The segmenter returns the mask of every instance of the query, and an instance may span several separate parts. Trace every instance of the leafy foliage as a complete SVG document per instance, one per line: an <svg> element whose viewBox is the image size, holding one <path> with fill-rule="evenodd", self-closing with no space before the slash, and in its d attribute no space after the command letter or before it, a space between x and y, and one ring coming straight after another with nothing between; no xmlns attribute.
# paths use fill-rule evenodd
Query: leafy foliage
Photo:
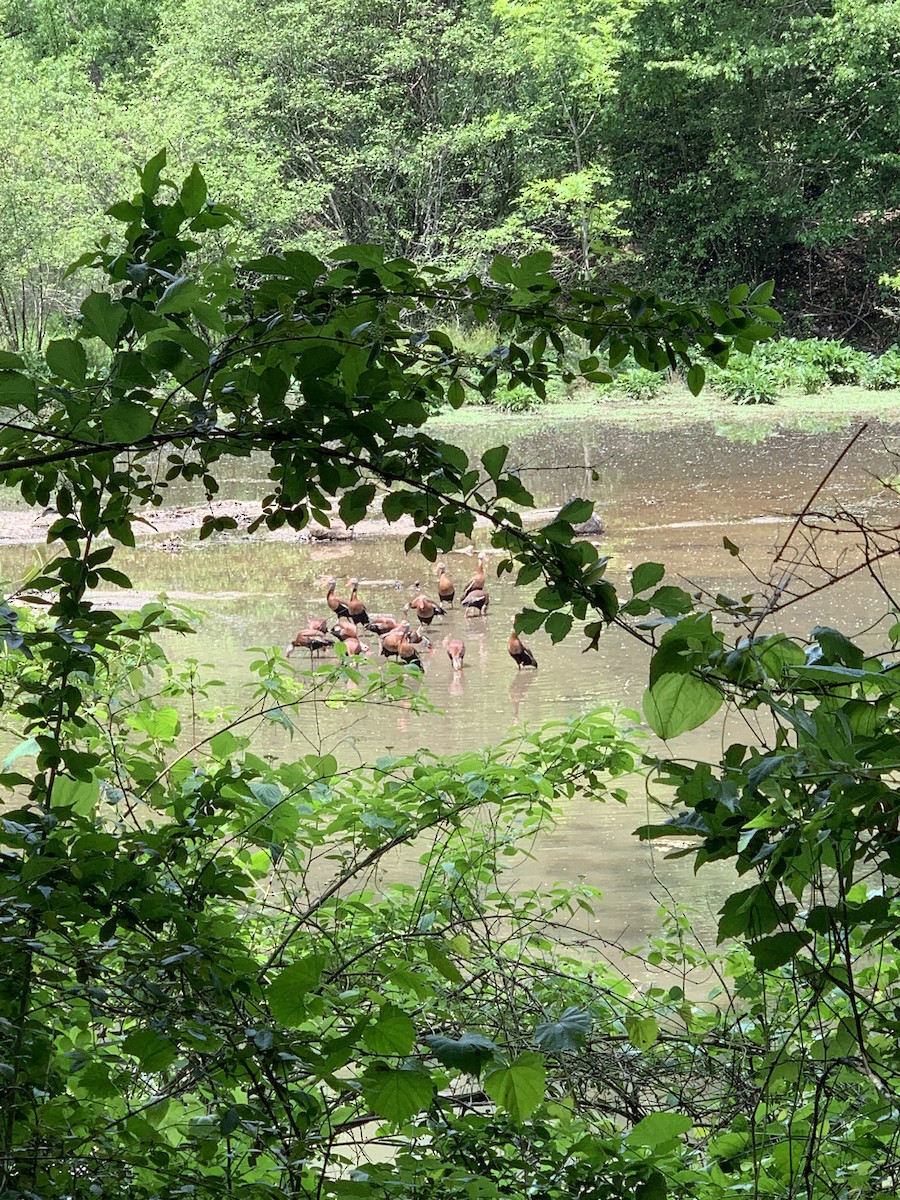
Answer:
<svg viewBox="0 0 900 1200"><path fill-rule="evenodd" d="M11 747L0 772L8 801L0 818L0 1090L0 1190L11 1196L202 1197L387 1196L614 1197L833 1196L834 1179L879 1200L898 1183L897 953L896 620L881 654L823 623L805 638L766 626L784 607L898 551L889 529L846 520L862 537L863 560L827 571L819 541L811 564L764 595L704 597L667 582L662 564L639 563L619 595L594 547L573 537L592 505L574 497L543 528L527 531L522 514L532 500L496 446L476 464L422 430L430 401L601 373L601 360L695 373L771 333L770 291L739 287L707 311L620 286L562 292L546 254L495 258L489 279L456 280L366 244L341 248L327 260L296 249L238 261L202 249L233 220L196 170L172 183L162 152L142 167L138 194L109 210L123 232L84 257L103 279L81 302L78 328L53 339L38 361L3 353L1 480L31 504L54 507L50 552L20 595L0 608L0 686ZM350 771L323 747L282 757L257 754L252 733L262 721L287 739L303 727L306 705L426 704L403 666L377 671L348 661L298 674L277 650L256 650L245 697L217 705L214 681L168 663L154 636L192 630L194 614L153 602L126 616L91 605L92 588L130 583L111 562L146 506L161 504L169 481L199 478L211 496L224 458L267 453L273 485L258 521L297 528L338 508L350 524L379 502L386 520L410 519L409 545L432 557L483 516L521 586L537 588L516 624L564 638L578 619L593 644L613 620L647 646L646 720L670 741L728 705L759 716L754 745L732 744L715 764L648 751L643 764L659 817L642 834L696 844L695 863L732 862L742 878L720 911L721 956L692 944L687 914L652 942L646 963L677 968L679 983L643 989L603 961L595 934L570 951L557 935L599 899L589 888L561 885L522 894L503 871L574 796L623 802L640 757L630 733L603 709L551 724L490 751L390 758ZM466 354L431 318L437 308L498 328L496 352ZM381 871L399 847L419 856L415 882L394 882ZM694 966L720 983L708 1000L687 993ZM577 372L567 364L565 335L588 342Z"/></svg>

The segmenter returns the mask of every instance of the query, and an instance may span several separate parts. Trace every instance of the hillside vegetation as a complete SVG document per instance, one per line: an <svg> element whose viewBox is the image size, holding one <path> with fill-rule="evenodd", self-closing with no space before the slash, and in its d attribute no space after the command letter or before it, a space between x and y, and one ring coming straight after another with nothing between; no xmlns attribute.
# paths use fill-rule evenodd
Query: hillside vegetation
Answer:
<svg viewBox="0 0 900 1200"><path fill-rule="evenodd" d="M173 168L200 161L214 193L243 214L238 249L251 252L287 245L323 253L341 244L376 242L395 254L461 271L480 271L494 254L550 249L561 280L612 276L675 298L719 295L738 280L776 279L791 333L835 337L880 350L892 340L890 277L897 273L900 9L898 0L763 0L751 6L728 0L698 10L689 0L336 0L328 6L293 0L4 0L0 4L0 92L6 147L0 166L0 341L15 350L42 345L60 316L75 313L82 294L63 271L96 228L96 215L133 186L133 166L165 145Z"/></svg>

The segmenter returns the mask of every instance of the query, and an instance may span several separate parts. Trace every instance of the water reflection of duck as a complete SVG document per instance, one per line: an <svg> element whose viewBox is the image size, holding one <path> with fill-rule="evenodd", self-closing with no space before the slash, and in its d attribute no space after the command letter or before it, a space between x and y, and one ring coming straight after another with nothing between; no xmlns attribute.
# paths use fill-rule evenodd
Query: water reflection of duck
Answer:
<svg viewBox="0 0 900 1200"><path fill-rule="evenodd" d="M512 678L508 693L512 708L513 718L513 724L518 725L520 704L528 688L532 686L537 676L533 673L519 673Z"/></svg>

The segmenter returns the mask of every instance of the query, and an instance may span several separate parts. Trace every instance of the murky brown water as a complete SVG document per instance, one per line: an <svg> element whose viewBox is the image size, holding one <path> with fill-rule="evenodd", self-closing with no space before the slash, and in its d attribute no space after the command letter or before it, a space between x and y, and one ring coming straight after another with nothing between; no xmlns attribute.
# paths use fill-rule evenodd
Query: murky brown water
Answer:
<svg viewBox="0 0 900 1200"><path fill-rule="evenodd" d="M575 421L556 426L540 415L445 432L473 455L502 440L511 444L509 466L518 465L539 506L558 506L576 494L593 498L607 525L604 550L612 557L611 578L625 581L627 566L650 560L667 564L671 582L691 582L735 597L755 588L742 565L723 548L724 535L737 543L752 566L762 570L789 526L787 516L801 506L848 440L849 433L779 432L758 443L727 440L709 427L648 433ZM554 647L540 635L527 639L540 661L538 672L519 672L505 650L510 619L524 599L506 578L490 582L491 608L487 620L465 620L459 609L434 625L437 653L426 658L424 685L440 714L415 716L397 706L373 708L347 728L342 715L325 710L310 715L307 733L312 744L335 748L347 762L370 760L387 749L450 752L499 740L510 731L601 704L638 706L646 682L647 656L641 644L615 631L603 637L598 653L583 653L576 638ZM374 581L428 579L433 591L433 569L419 557L407 558L396 539L384 537L326 546L257 542L233 536L170 555L151 542L118 556L118 564L141 590L193 593L204 598L191 603L210 614L200 635L169 646L172 653L200 659L235 690L245 678L248 647L286 643L309 615L327 615L320 581L325 575ZM695 878L686 862L661 862L630 835L649 813L638 780L630 806L569 804L557 830L540 841L535 860L520 871L523 884L583 878L607 895L596 926L604 935L634 943L658 926L657 904L667 903L667 892L698 908L697 929L708 936L728 877L707 867ZM889 503L876 478L896 472L888 448L900 442L900 428L881 426L869 431L833 476L818 503L823 508L835 497L858 510L876 513ZM861 581L825 595L817 608L799 604L786 615L785 628L805 631L816 622L835 623L850 633L871 625L887 608L884 597ZM747 740L747 729L712 727L679 739L673 749L684 755L716 754L723 738ZM411 593L380 582L359 588L371 611L398 612ZM464 637L467 647L465 673L455 680L439 641L447 632ZM236 474L223 482L224 497L245 499L261 494L260 480ZM8 580L19 574L35 552L20 547L4 550L3 575ZM461 587L475 567L471 554L455 553L444 560ZM274 729L269 750L289 756L292 746ZM195 498L174 492L173 503Z"/></svg>

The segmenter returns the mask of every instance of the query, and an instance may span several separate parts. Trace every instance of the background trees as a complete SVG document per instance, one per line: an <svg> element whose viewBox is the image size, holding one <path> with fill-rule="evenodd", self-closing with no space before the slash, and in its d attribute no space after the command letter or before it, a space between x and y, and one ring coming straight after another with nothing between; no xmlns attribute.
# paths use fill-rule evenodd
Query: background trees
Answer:
<svg viewBox="0 0 900 1200"><path fill-rule="evenodd" d="M73 297L54 291L86 203L99 208L115 196L128 160L146 158L163 143L183 164L201 160L219 195L244 213L243 250L290 244L320 252L343 242L370 242L457 270L481 270L496 251L553 250L557 274L572 281L600 270L612 246L632 279L670 294L717 294L737 278L775 278L796 331L848 336L864 344L891 340L881 277L896 275L900 10L895 0L842 0L798 6L784 0L691 7L685 0L494 0L335 3L324 8L307 0L174 0L135 7L130 0L72 5L63 0L8 0L0 9L0 73L13 133L13 151L2 164L6 224L4 286L34 292L49 277L53 303L64 311Z"/></svg>

